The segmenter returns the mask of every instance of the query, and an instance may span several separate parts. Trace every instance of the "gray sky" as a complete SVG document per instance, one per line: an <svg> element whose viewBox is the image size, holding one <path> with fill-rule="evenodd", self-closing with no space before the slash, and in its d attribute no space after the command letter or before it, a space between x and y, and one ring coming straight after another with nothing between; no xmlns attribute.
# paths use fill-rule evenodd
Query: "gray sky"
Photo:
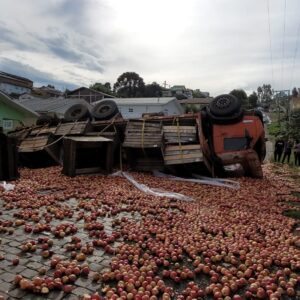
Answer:
<svg viewBox="0 0 300 300"><path fill-rule="evenodd" d="M170 85L181 84L194 89L199 88L214 95L228 92L234 88L243 88L249 93L263 83L271 83L275 89L286 89L300 86L300 43L298 39L298 52L296 56L297 32L300 22L300 0L286 0L286 20L284 36L284 10L285 0L269 0L273 65L271 64L267 0L113 0L0 0L0 70L10 72L30 78L37 85L51 83L61 88L88 85L95 82L108 82L114 83L119 75L126 71L135 71L148 83L155 81L161 84L165 81Z"/></svg>

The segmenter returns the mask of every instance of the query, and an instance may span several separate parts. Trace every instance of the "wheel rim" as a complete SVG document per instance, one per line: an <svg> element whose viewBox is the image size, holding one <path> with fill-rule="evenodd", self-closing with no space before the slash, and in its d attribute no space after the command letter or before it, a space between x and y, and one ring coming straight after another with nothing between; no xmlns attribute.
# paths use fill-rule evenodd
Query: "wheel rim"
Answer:
<svg viewBox="0 0 300 300"><path fill-rule="evenodd" d="M216 107L217 107L221 109L223 109L229 107L231 103L230 99L223 97L218 99L217 98L216 105L215 103Z"/></svg>

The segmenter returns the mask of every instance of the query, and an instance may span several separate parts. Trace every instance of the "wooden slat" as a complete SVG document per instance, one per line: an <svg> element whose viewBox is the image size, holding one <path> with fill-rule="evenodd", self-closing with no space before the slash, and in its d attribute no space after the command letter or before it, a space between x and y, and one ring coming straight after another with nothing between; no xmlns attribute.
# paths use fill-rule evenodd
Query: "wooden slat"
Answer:
<svg viewBox="0 0 300 300"><path fill-rule="evenodd" d="M202 152L198 152L194 153L185 154L169 155L165 155L164 158L165 161L174 160L186 159L195 158L199 158L199 159L203 157L203 156Z"/></svg>
<svg viewBox="0 0 300 300"><path fill-rule="evenodd" d="M138 144L128 143L127 145L126 141L124 144L123 142L123 147L134 148L157 148L162 146L159 144Z"/></svg>
<svg viewBox="0 0 300 300"><path fill-rule="evenodd" d="M165 161L165 165L171 165L182 164L191 163L202 162L203 160L203 158L192 158L190 159L185 159L175 160Z"/></svg>
<svg viewBox="0 0 300 300"><path fill-rule="evenodd" d="M196 130L195 126L183 126L179 125L181 126L163 126L163 130L166 131L178 131L178 127L181 130L189 130L187 131L191 130L196 131Z"/></svg>
<svg viewBox="0 0 300 300"><path fill-rule="evenodd" d="M197 149L201 149L200 145L198 144L191 144L189 145L181 145L183 146L175 145L169 145L166 147L166 151L179 150L183 149L184 150L190 150Z"/></svg>

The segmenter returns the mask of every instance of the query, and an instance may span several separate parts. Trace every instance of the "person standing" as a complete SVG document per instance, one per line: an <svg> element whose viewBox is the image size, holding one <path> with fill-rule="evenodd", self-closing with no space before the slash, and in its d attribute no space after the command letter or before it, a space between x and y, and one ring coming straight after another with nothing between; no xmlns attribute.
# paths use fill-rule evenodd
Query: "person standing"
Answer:
<svg viewBox="0 0 300 300"><path fill-rule="evenodd" d="M284 144L285 146L284 140L281 138L280 138L276 140L274 154L274 158L275 162L279 162L281 161L281 157L284 149Z"/></svg>
<svg viewBox="0 0 300 300"><path fill-rule="evenodd" d="M290 140L289 140L285 142L284 151L283 160L282 158L282 163L286 162L285 161L285 158L287 158L287 162L289 163L290 162L290 158L293 145L292 141Z"/></svg>
<svg viewBox="0 0 300 300"><path fill-rule="evenodd" d="M294 156L295 166L300 166L300 144L299 140L296 140L294 148Z"/></svg>

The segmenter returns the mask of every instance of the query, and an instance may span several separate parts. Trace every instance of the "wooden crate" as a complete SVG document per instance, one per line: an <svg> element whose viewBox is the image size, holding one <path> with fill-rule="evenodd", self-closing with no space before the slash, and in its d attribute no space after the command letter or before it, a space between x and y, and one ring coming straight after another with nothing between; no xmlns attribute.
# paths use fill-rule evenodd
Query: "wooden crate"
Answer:
<svg viewBox="0 0 300 300"><path fill-rule="evenodd" d="M39 127L41 128L36 128L31 130L30 135L31 136L36 136L48 134L54 134L56 132L57 128L58 127Z"/></svg>
<svg viewBox="0 0 300 300"><path fill-rule="evenodd" d="M17 139L12 137L8 137L0 132L0 180L4 180L8 181L17 179L19 177L18 168L17 142Z"/></svg>
<svg viewBox="0 0 300 300"><path fill-rule="evenodd" d="M27 154L28 160L32 160L33 164L35 159L34 156L34 152L44 152L48 154L53 160L54 162L59 164L61 163L60 154L60 144L56 142L56 141L55 137L51 134L47 135L42 135L34 137L28 137L21 142L19 146L18 151L22 155L23 159ZM35 157L38 158L38 156Z"/></svg>
<svg viewBox="0 0 300 300"><path fill-rule="evenodd" d="M196 127L194 126L163 126L164 139L165 143L170 144L188 143L192 143L197 141L197 135Z"/></svg>
<svg viewBox="0 0 300 300"><path fill-rule="evenodd" d="M162 146L163 136L162 127L160 123L155 123L136 121L129 121L126 127L125 134L125 139L122 147L141 148L157 148Z"/></svg>
<svg viewBox="0 0 300 300"><path fill-rule="evenodd" d="M56 131L55 130L55 135L61 136L66 135L83 135L87 130L89 126L89 121L84 121L82 122L63 123L59 125L58 124Z"/></svg>
<svg viewBox="0 0 300 300"><path fill-rule="evenodd" d="M89 136L81 136L79 137L66 137L63 142L64 146L63 173L64 174L72 177L79 174L85 174L103 172L106 174L112 172L113 162L113 141L109 139L103 137Z"/></svg>
<svg viewBox="0 0 300 300"><path fill-rule="evenodd" d="M188 163L202 162L203 160L203 154L201 149L200 144L192 144L188 145L168 145L165 147L163 157L164 155L164 161L165 165L185 164Z"/></svg>

